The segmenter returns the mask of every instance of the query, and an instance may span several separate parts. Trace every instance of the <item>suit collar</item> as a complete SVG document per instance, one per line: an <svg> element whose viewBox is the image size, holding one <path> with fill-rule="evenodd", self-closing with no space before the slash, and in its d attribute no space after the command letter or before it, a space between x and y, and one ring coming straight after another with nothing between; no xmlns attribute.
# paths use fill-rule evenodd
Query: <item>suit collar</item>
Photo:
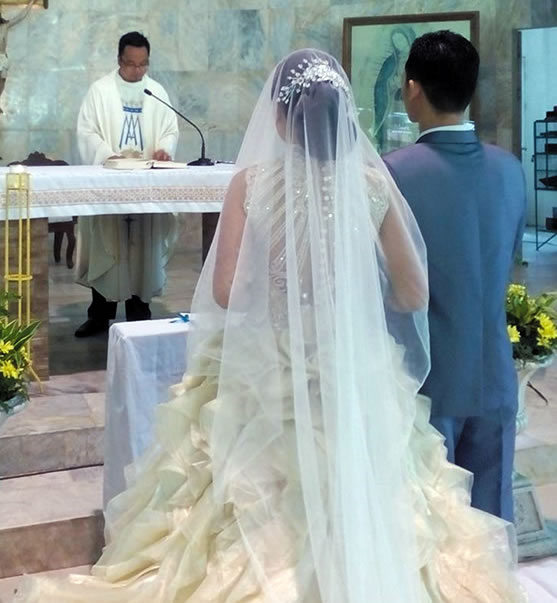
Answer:
<svg viewBox="0 0 557 603"><path fill-rule="evenodd" d="M435 131L425 134L417 140L416 144L424 143L439 144L477 144L479 141L475 131L473 130L460 131L442 130Z"/></svg>

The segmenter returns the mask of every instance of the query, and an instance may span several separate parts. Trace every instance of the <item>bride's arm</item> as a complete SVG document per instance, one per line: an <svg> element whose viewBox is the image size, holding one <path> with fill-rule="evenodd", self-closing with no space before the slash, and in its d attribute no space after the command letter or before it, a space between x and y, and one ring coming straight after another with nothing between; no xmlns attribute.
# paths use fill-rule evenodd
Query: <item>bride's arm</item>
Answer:
<svg viewBox="0 0 557 603"><path fill-rule="evenodd" d="M387 264L395 309L402 312L410 312L426 308L428 301L428 292L427 273L422 261L414 244L406 222L400 214L400 208L391 205L386 213L379 232L381 243Z"/></svg>
<svg viewBox="0 0 557 603"><path fill-rule="evenodd" d="M401 194L392 180L388 179L373 166L366 166L365 173L369 197L371 204L371 218L379 234L379 243L386 266L386 270L390 288L389 303L396 310L402 312L411 312L426 308L428 301L427 269L425 263L425 252L418 229L412 214Z"/></svg>
<svg viewBox="0 0 557 603"><path fill-rule="evenodd" d="M219 231L213 280L213 295L216 302L223 308L228 308L230 294L234 278L244 230L246 215L244 209L244 204L246 193L245 169L235 175L231 181L227 191L219 221Z"/></svg>

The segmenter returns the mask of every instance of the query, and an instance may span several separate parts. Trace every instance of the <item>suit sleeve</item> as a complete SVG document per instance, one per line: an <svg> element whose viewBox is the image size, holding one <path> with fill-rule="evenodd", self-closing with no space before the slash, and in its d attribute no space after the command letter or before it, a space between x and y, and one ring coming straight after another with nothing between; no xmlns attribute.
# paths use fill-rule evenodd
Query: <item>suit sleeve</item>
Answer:
<svg viewBox="0 0 557 603"><path fill-rule="evenodd" d="M527 205L526 190L525 177L521 167L520 167L523 186L523 192L522 209L521 218L518 225L513 248L513 258L517 259L522 242L525 229L526 221L526 213ZM512 279L512 273L509 278Z"/></svg>

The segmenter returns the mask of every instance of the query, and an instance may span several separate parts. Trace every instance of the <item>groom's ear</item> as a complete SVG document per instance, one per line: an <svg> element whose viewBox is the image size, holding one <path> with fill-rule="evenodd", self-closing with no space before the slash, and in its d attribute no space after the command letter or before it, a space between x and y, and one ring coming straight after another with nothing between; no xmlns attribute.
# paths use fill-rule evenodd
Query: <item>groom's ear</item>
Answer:
<svg viewBox="0 0 557 603"><path fill-rule="evenodd" d="M424 95L423 89L421 85L418 81L404 77L404 80L402 84L402 96L406 111L408 114L411 121L416 121L421 104L421 100Z"/></svg>
<svg viewBox="0 0 557 603"><path fill-rule="evenodd" d="M411 79L407 79L405 83L405 88L406 96L409 101L414 101L419 98L424 94L423 89L421 85L418 81Z"/></svg>

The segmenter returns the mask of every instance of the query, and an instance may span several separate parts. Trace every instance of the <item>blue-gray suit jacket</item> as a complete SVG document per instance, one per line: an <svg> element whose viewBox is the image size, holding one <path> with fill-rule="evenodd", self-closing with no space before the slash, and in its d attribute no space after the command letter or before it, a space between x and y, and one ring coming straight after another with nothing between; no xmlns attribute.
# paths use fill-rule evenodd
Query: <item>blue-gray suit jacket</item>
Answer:
<svg viewBox="0 0 557 603"><path fill-rule="evenodd" d="M413 211L427 245L430 291L429 321L431 344L431 371L421 391L432 399L432 417L457 417L480 416L486 411L517 404L517 387L511 347L507 333L504 303L514 257L523 234L526 204L524 177L520 163L513 155L497 147L480 143L474 131L437 131L425 135L415 144L386 155L384 160Z"/></svg>

